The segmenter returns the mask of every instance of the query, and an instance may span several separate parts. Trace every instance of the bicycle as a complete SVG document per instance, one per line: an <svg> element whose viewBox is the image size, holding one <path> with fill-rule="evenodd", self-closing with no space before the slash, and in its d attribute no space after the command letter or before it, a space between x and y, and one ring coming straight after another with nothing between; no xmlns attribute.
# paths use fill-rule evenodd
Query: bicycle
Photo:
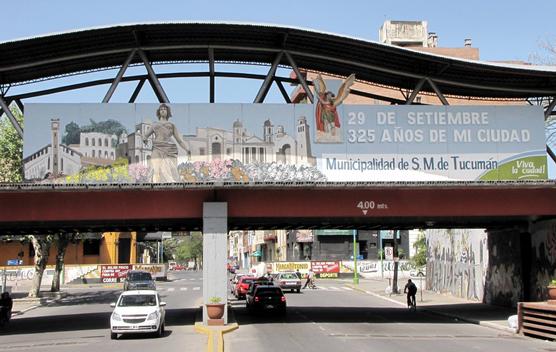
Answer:
<svg viewBox="0 0 556 352"><path fill-rule="evenodd" d="M413 296L408 299L409 306L408 304L408 310L415 312L416 311L416 307L415 296Z"/></svg>

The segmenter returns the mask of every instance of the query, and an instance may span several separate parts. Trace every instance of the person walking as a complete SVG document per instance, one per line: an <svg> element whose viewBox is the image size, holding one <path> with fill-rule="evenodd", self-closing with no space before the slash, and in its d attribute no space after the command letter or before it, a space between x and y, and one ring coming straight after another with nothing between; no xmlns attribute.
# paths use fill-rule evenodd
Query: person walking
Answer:
<svg viewBox="0 0 556 352"><path fill-rule="evenodd" d="M307 286L309 286L311 287L315 285L312 282L314 275L313 271L310 268L307 274L305 285L304 284L303 289L307 288Z"/></svg>
<svg viewBox="0 0 556 352"><path fill-rule="evenodd" d="M415 284L413 283L411 279L408 279L408 281L404 289L404 293L407 293L407 300L408 308L412 308L416 309L416 298L417 288Z"/></svg>

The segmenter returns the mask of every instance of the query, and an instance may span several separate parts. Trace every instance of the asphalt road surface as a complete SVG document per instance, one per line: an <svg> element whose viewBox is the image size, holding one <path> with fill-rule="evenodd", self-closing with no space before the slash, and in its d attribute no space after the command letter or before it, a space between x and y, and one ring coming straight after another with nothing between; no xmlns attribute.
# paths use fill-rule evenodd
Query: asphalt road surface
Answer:
<svg viewBox="0 0 556 352"><path fill-rule="evenodd" d="M232 301L234 317L240 325L239 329L225 337L225 350L233 352L240 351L303 351L307 352L318 351L352 352L361 351L402 351L406 352L417 351L502 351L506 352L519 351L545 351L556 347L553 343L522 337L486 327L467 323L419 311L414 312L377 297L367 295L344 286L342 281L317 280L318 290L305 289L300 293L286 293L288 307L286 316L282 317L268 312L256 314L249 314L245 307L245 301Z"/></svg>
<svg viewBox="0 0 556 352"><path fill-rule="evenodd" d="M225 335L225 352L320 351L349 352L362 351L424 351L428 352L443 351L543 351L556 350L555 343L528 338L419 311L413 312L380 298L349 289L342 281L319 280L317 290L304 290L300 293L286 293L288 308L286 317L269 314L248 314L244 301L231 300L230 318L239 324L239 329ZM202 302L202 272L180 272L169 275L170 281L156 283L162 299L167 302L166 335L161 338L153 338L147 335L125 336L115 341L110 339L109 329L110 303L115 301L120 291L116 288L102 286L71 288L69 297L53 305L37 308L14 318L8 327L0 330L0 351L80 352L127 351L197 351L206 351L206 335L194 333L194 323L200 319L199 313Z"/></svg>

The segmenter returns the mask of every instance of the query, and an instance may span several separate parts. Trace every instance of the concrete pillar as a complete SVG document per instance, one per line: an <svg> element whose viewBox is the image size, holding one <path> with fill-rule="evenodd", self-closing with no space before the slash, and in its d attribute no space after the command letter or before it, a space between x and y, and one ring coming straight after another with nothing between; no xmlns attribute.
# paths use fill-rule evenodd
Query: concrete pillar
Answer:
<svg viewBox="0 0 556 352"><path fill-rule="evenodd" d="M203 205L203 324L207 325L207 316L205 303L210 303L210 297L220 297L226 305L224 313L224 324L228 323L227 314L227 297L228 291L227 282L228 282L226 265L227 261L227 202L205 202Z"/></svg>

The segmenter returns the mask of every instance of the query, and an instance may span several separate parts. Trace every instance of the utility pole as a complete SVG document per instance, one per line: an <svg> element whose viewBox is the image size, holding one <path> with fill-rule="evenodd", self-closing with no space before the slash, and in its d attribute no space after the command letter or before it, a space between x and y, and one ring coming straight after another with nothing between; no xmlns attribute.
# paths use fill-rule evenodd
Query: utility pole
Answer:
<svg viewBox="0 0 556 352"><path fill-rule="evenodd" d="M352 230L353 236L353 248L354 268L354 272L353 283L354 285L358 285L359 283L358 273L357 260L357 242L356 240L357 230L353 229L355 230Z"/></svg>
<svg viewBox="0 0 556 352"><path fill-rule="evenodd" d="M398 282L398 260L399 262L398 251L397 239L399 232L399 230L395 230L394 233L394 239L393 243L394 243L393 247L394 259L394 272L392 288L392 292L396 294L399 293L397 280Z"/></svg>

